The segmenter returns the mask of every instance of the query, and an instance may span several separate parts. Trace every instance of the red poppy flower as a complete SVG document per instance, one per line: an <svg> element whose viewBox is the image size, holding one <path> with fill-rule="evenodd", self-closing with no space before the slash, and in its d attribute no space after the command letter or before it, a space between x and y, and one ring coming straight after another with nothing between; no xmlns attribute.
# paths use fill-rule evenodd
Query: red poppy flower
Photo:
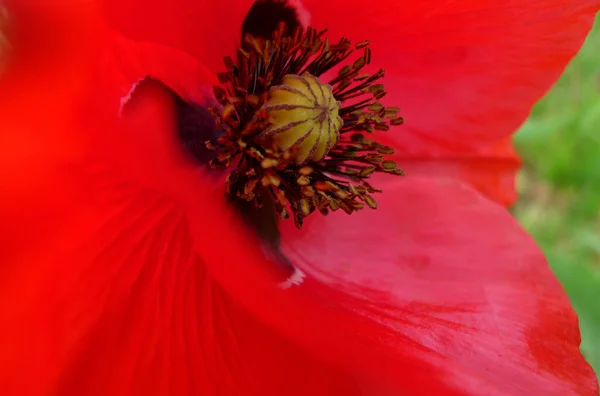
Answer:
<svg viewBox="0 0 600 396"><path fill-rule="evenodd" d="M450 394L598 394L596 376L580 354L577 321L564 292L548 268L541 252L500 204L512 201L512 176L517 164L507 140L531 107L557 77L581 44L600 2L471 1L369 2L347 1L342 4L303 1L303 11L286 14L265 11L246 17L252 1L56 1L50 6L21 0L8 2L12 59L0 88L2 152L2 238L0 391L10 395ZM288 25L303 24L329 28L329 38L371 39L372 67L386 67L386 102L400 105L407 124L381 134L380 141L396 147L395 159L408 175L376 177L378 210L308 216L299 231L291 221L269 222L273 211L240 213L239 206L224 198L224 179L208 169L190 139L216 132L205 113L223 56L236 54L241 28L272 31L283 16Z"/></svg>

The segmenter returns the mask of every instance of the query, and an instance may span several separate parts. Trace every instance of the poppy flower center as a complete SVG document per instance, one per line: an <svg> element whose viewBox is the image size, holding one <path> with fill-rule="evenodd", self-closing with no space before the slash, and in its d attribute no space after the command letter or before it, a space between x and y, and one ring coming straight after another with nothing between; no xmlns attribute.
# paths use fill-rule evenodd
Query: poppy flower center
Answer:
<svg viewBox="0 0 600 396"><path fill-rule="evenodd" d="M378 101L386 95L383 84L379 83L384 74L383 69L371 74L361 72L372 60L368 40L354 44L344 37L334 44L325 38L326 29L317 33L316 29L296 27L289 36L285 24L280 24L270 40L247 34L238 52L237 61L225 57L226 71L218 74L220 85L213 87L219 105L210 109L224 135L207 143L207 147L217 153L210 165L216 168L232 168L226 180L228 194L238 200L246 201L259 208L269 201L281 219L292 218L299 229L305 217L316 211L324 214L341 209L349 214L366 207L375 209L377 204L372 194L381 192L366 181L375 172L403 175L394 162L385 158L395 150L365 137L376 130L386 131L392 126L404 123L398 108L384 106ZM341 66L356 50L362 53L353 63ZM327 77L334 68L339 68L336 75Z"/></svg>
<svg viewBox="0 0 600 396"><path fill-rule="evenodd" d="M307 73L303 76L291 75L285 75L281 85L271 87L267 99L262 108L268 115L268 125L265 130L257 135L256 139L262 145L275 151L294 149L289 152L290 159L300 164L310 161L321 161L339 139L339 130L344 123L339 115L340 104L333 96L332 89L330 85L320 83L316 77Z"/></svg>

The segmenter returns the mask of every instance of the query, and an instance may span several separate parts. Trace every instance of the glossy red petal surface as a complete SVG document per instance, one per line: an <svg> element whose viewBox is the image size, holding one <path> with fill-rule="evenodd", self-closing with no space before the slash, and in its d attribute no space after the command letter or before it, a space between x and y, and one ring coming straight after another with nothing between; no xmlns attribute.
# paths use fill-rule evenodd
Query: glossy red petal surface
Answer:
<svg viewBox="0 0 600 396"><path fill-rule="evenodd" d="M513 133L525 119L532 105L545 93L580 47L592 25L595 13L600 9L600 0L573 1L553 0L482 1L472 0L445 1L429 0L415 2L381 1L376 5L363 1L346 1L343 17L338 17L338 5L333 2L307 0L303 2L311 12L313 26L328 27L333 36L344 35L358 41L368 39L372 42L374 67L386 69L386 88L389 93L384 102L400 106L407 124L393 135L397 145L408 156L427 154L431 157L488 144Z"/></svg>
<svg viewBox="0 0 600 396"><path fill-rule="evenodd" d="M283 227L283 252L310 277L333 287L334 295L322 298L333 304L336 293L345 293L357 299L352 306L353 311L385 326L405 341L387 346L398 353L408 352L444 370L443 380L468 394L500 394L525 395L529 393L594 395L598 392L595 375L578 350L580 341L576 317L562 288L551 272L541 252L511 216L500 206L490 202L469 188L448 179L408 177L384 186L384 193L378 198L379 209L349 216L340 211L325 217L314 215L300 232L287 223Z"/></svg>
<svg viewBox="0 0 600 396"><path fill-rule="evenodd" d="M469 152L459 152L440 157L434 160L425 156L420 157L404 158L400 155L395 158L400 167L409 175L416 176L427 176L448 177L469 183L487 197L505 206L509 206L514 203L517 197L515 187L515 179L520 167L520 162L512 146L512 139L508 137L494 144L475 149Z"/></svg>

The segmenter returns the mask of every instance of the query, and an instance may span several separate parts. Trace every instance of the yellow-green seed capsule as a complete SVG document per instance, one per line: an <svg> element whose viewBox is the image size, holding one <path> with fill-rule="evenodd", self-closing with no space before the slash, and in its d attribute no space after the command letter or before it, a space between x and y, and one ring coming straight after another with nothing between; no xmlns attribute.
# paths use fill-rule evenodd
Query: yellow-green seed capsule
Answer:
<svg viewBox="0 0 600 396"><path fill-rule="evenodd" d="M300 164L312 161L321 161L337 143L339 139L339 131L343 124L342 118L339 116L340 102L336 101L330 85L321 83L315 76L306 73L301 76L292 74L284 76L281 85L274 86L270 89L268 98L262 108L268 112L268 128L257 136L257 140L260 144L273 149L286 151L291 149L293 160Z"/></svg>

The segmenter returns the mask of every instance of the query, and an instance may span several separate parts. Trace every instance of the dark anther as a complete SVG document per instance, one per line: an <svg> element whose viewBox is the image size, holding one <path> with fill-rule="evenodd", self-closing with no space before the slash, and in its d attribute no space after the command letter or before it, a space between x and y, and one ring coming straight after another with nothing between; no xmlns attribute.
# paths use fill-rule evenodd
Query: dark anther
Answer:
<svg viewBox="0 0 600 396"><path fill-rule="evenodd" d="M271 39L274 33L278 28L279 23L285 24L288 33L290 33L300 26L298 15L294 7L289 5L287 1L277 0L259 0L254 3L250 9L242 25L242 44L244 41L244 37L248 34L258 38Z"/></svg>

